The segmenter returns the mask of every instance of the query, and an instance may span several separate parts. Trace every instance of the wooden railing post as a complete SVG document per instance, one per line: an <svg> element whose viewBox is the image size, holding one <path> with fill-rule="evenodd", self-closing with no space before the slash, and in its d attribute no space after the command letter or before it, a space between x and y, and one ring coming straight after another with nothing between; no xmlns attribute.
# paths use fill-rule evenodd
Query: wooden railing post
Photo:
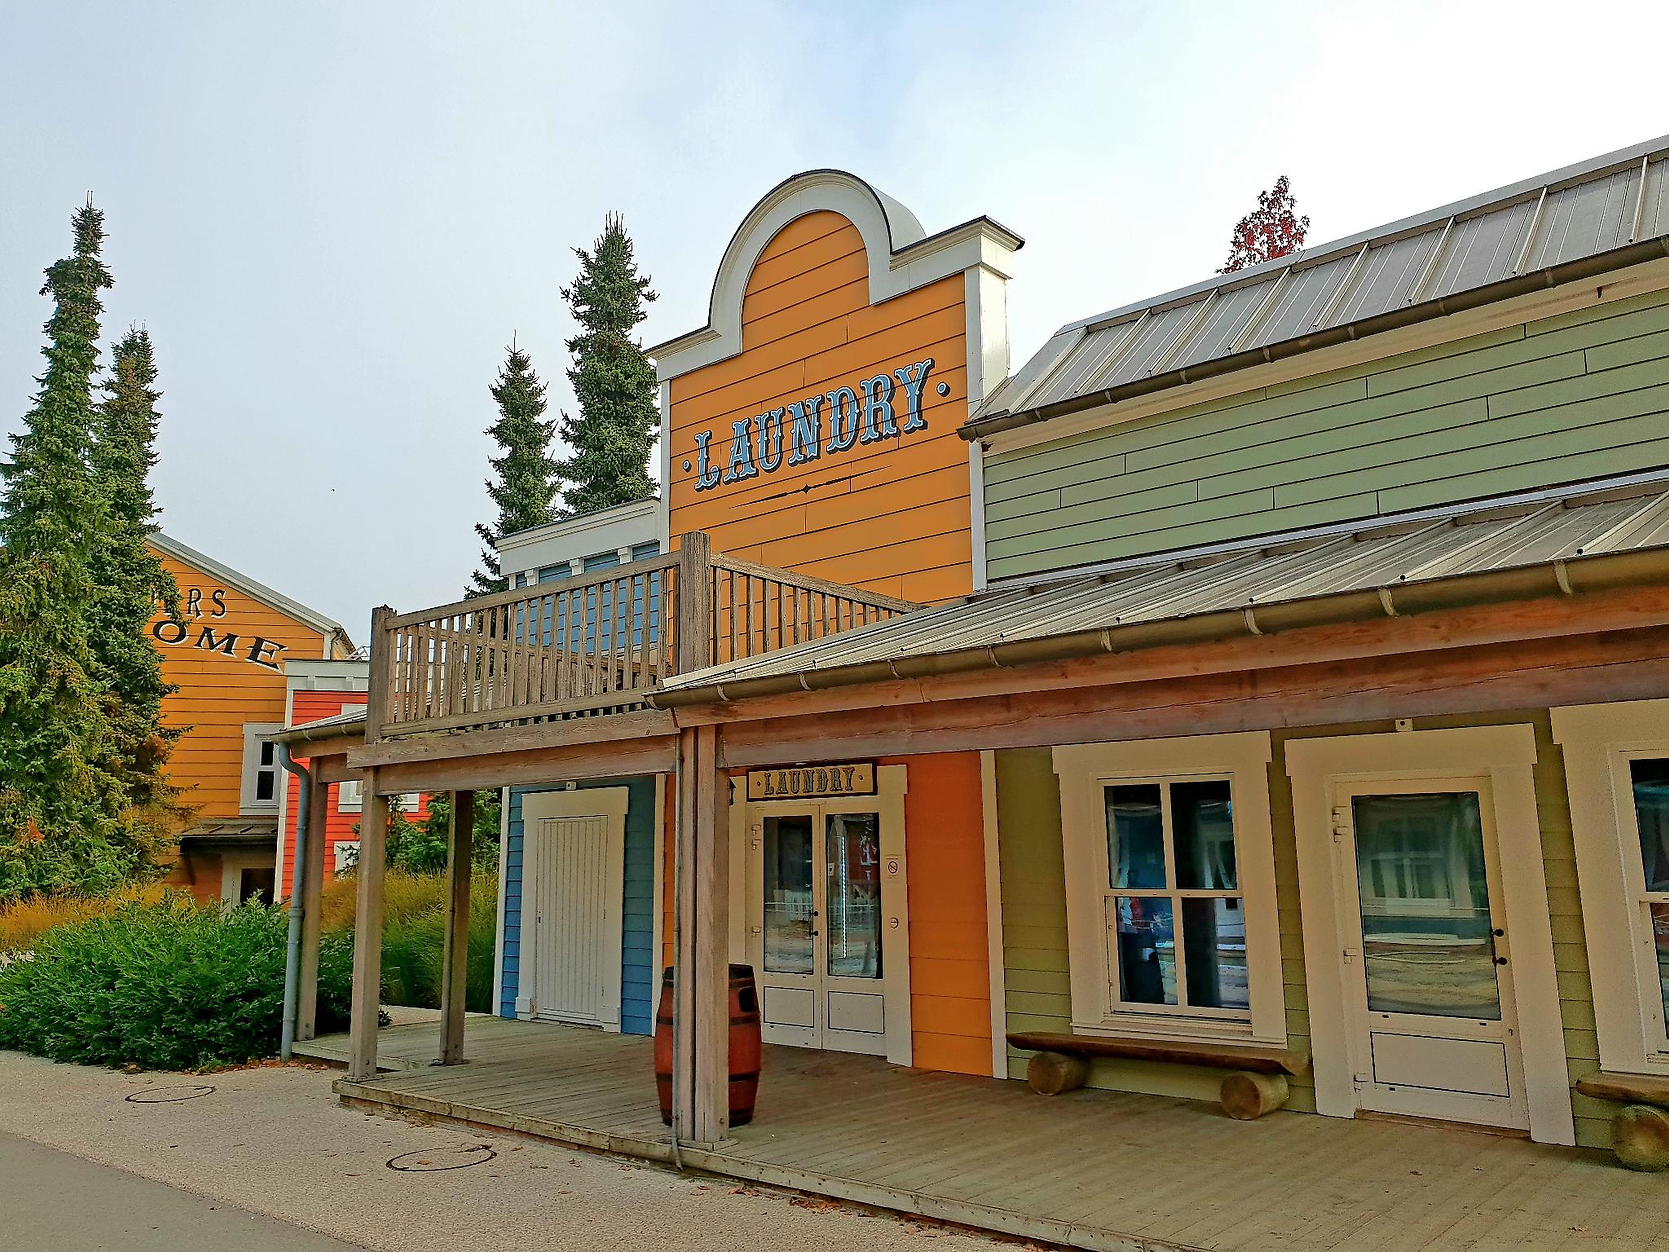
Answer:
<svg viewBox="0 0 1669 1252"><path fill-rule="evenodd" d="M677 668L679 673L686 673L712 665L711 621L712 617L712 566L710 537L704 532L692 531L681 536L677 586Z"/></svg>
<svg viewBox="0 0 1669 1252"><path fill-rule="evenodd" d="M390 634L385 623L394 611L387 605L374 608L372 614L369 654L370 660L364 741L367 745L380 742L387 717L390 680L395 661Z"/></svg>

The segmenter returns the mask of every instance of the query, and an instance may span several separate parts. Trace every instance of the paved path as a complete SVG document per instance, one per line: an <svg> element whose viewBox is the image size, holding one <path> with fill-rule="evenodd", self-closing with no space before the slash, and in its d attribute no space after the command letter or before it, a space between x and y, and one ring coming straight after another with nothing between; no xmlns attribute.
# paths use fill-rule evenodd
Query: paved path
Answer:
<svg viewBox="0 0 1669 1252"><path fill-rule="evenodd" d="M0 1132L0 1190L4 1195L5 1240L10 1247L81 1252L145 1252L166 1248L212 1248L219 1252L351 1252L353 1245L206 1198Z"/></svg>
<svg viewBox="0 0 1669 1252"><path fill-rule="evenodd" d="M0 1247L63 1252L256 1248L279 1252L330 1252L350 1246L389 1252L502 1252L506 1247L581 1252L746 1248L751 1252L922 1249L927 1238L935 1252L990 1252L992 1243L837 1205L497 1134L418 1124L342 1108L329 1088L338 1071L297 1066L260 1068L208 1075L128 1074L52 1063L0 1050L0 1132L73 1154L73 1161L19 1147L0 1156ZM51 1223L46 1237L14 1238L13 1211L25 1196L32 1219ZM13 1155L43 1181L14 1185ZM109 1189L108 1204L86 1183Z"/></svg>

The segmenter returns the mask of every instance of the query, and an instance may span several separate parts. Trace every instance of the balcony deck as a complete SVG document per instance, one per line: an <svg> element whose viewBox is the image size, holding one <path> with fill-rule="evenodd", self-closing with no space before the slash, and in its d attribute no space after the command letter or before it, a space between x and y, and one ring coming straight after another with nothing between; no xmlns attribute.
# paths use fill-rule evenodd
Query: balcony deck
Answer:
<svg viewBox="0 0 1669 1252"><path fill-rule="evenodd" d="M376 745L418 738L437 739L647 711L649 698L670 676L786 648L873 624L919 607L903 600L713 553L705 534L682 535L679 551L603 570L411 612L375 609L372 626L370 679L364 737L367 765L399 757L376 751ZM522 737L523 746L542 737Z"/></svg>
<svg viewBox="0 0 1669 1252"><path fill-rule="evenodd" d="M1385 1121L1349 1121L1281 1111L1254 1122L1231 1121L1210 1104L1088 1089L1052 1100L1032 1094L1022 1083L897 1068L875 1058L767 1046L757 1117L716 1152L683 1152L685 1166L1026 1238L1093 1249L1211 1249L1215 1252L1272 1252L1311 1247L1339 1252L1533 1248L1620 1252L1669 1247L1669 1213L1661 1178L1621 1170L1600 1157L1485 1133ZM438 1032L434 1022L394 1026L381 1034L380 1053L390 1070L365 1083L337 1082L339 1095L355 1104L422 1113L667 1163L672 1153L654 1104L650 1040L553 1025L471 1017L466 1028L466 1065L431 1068ZM346 1056L345 1036L297 1046L329 1060Z"/></svg>

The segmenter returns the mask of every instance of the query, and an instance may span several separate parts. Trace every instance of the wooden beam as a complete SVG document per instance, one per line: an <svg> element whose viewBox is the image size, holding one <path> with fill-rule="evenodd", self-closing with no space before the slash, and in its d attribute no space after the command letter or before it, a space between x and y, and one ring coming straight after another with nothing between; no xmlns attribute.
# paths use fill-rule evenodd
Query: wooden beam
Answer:
<svg viewBox="0 0 1669 1252"><path fill-rule="evenodd" d="M696 777L695 852L694 1049L694 1116L691 1136L697 1143L718 1144L728 1135L729 935L728 911L729 895L729 781L718 770L718 733L715 727L702 727L695 731L699 766Z"/></svg>
<svg viewBox="0 0 1669 1252"><path fill-rule="evenodd" d="M387 624L393 613L389 606L379 606L373 609L368 650L370 659L367 698L366 728L363 733L364 742L369 745L377 742L383 724L387 718L390 681L394 659L390 652Z"/></svg>
<svg viewBox="0 0 1669 1252"><path fill-rule="evenodd" d="M452 793L447 870L447 919L443 953L440 1064L455 1065L463 1061L464 1037L475 792L464 790Z"/></svg>
<svg viewBox="0 0 1669 1252"><path fill-rule="evenodd" d="M694 1122L695 1031L694 1026L696 947L697 880L695 875L696 845L697 774L699 770L698 733L691 729L679 734L675 778L676 793L674 862L676 877L674 923L674 1081L673 1104L674 1132L682 1140L690 1138Z"/></svg>
<svg viewBox="0 0 1669 1252"><path fill-rule="evenodd" d="M728 768L866 757L1123 740L1537 708L1558 704L1669 697L1669 629L1649 629L1388 656L1139 683L1034 691L726 725L720 766Z"/></svg>
<svg viewBox="0 0 1669 1252"><path fill-rule="evenodd" d="M345 781L353 781L362 779L363 771L349 766L346 752L339 752L331 755L314 758L313 766L317 777L321 782L335 784Z"/></svg>
<svg viewBox="0 0 1669 1252"><path fill-rule="evenodd" d="M491 790L511 785L585 780L671 772L676 758L676 739L670 735L626 741L615 740L557 748L388 765L376 769L376 784L385 795L420 791Z"/></svg>
<svg viewBox="0 0 1669 1252"><path fill-rule="evenodd" d="M712 613L712 570L710 537L703 532L693 531L680 536L679 569L676 588L677 602L676 640L678 673L687 673L712 664L711 617Z"/></svg>
<svg viewBox="0 0 1669 1252"><path fill-rule="evenodd" d="M310 1040L316 1036L318 970L321 935L322 891L327 872L324 862L327 850L326 839L331 785L322 781L316 775L311 785L307 818L308 832L304 853L305 861L300 900L291 904L302 909L301 942L298 984L298 1012L296 1034L297 1040Z"/></svg>
<svg viewBox="0 0 1669 1252"><path fill-rule="evenodd" d="M1453 648L1528 639L1543 639L1669 624L1669 586L1649 585L1401 616L1385 617L1206 642L1182 643L1102 655L936 674L677 708L678 724L728 723L1074 687L1102 686Z"/></svg>
<svg viewBox="0 0 1669 1252"><path fill-rule="evenodd" d="M354 744L348 763L355 768L461 759L486 755L590 745L613 741L672 735L677 732L672 713L660 710L644 710L548 722L538 725L484 729L452 734L429 734L385 740L367 749Z"/></svg>
<svg viewBox="0 0 1669 1252"><path fill-rule="evenodd" d="M357 897L347 1079L363 1081L374 1077L377 1071L377 1044L380 1007L383 894L389 805L386 796L376 793L377 780L374 773L367 776L363 799L357 867Z"/></svg>

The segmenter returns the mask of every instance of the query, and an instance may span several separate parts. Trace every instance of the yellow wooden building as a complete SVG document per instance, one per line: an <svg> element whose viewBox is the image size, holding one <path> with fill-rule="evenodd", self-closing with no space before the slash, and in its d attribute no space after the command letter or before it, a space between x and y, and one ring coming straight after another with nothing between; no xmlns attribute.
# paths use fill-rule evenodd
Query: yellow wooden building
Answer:
<svg viewBox="0 0 1669 1252"><path fill-rule="evenodd" d="M281 784L272 734L283 728L287 713L285 666L291 660L342 660L353 656L353 646L342 625L167 535L156 534L150 542L179 587L179 618L159 612L147 628L163 659L163 676L179 689L162 704L165 724L184 730L169 763L168 778L183 790L181 802L193 810L193 822L181 836L179 860L170 878L202 898L272 898Z"/></svg>

